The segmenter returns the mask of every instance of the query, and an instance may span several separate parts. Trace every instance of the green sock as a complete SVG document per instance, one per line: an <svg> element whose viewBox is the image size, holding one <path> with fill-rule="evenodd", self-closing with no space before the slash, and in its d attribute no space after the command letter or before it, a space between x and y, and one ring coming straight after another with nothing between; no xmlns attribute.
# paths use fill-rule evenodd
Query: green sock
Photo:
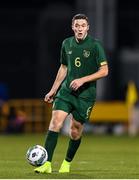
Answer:
<svg viewBox="0 0 139 180"><path fill-rule="evenodd" d="M72 161L77 150L78 149L81 142L81 138L77 140L74 140L70 139L68 148L65 160L69 162L71 162Z"/></svg>
<svg viewBox="0 0 139 180"><path fill-rule="evenodd" d="M53 155L55 148L57 144L58 136L59 133L57 132L52 131L48 131L45 143L45 149L47 150L48 154L48 161L50 161L51 163Z"/></svg>

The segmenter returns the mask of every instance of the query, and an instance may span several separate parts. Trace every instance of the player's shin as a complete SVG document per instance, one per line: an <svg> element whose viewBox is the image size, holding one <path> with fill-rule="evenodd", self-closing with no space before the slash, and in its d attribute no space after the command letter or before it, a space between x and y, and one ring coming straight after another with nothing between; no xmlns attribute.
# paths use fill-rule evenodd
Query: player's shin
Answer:
<svg viewBox="0 0 139 180"><path fill-rule="evenodd" d="M57 132L51 131L49 130L47 134L46 140L45 143L45 149L47 150L48 154L48 161L51 162L52 160L53 155L55 148L57 144L58 136L59 133Z"/></svg>
<svg viewBox="0 0 139 180"><path fill-rule="evenodd" d="M70 163L73 159L79 147L81 142L81 138L77 140L74 140L70 139L68 148L65 160L63 161L59 170L59 173L69 173L70 171Z"/></svg>
<svg viewBox="0 0 139 180"><path fill-rule="evenodd" d="M79 147L81 142L81 138L77 140L70 139L68 148L65 160L69 162L71 162L73 159Z"/></svg>

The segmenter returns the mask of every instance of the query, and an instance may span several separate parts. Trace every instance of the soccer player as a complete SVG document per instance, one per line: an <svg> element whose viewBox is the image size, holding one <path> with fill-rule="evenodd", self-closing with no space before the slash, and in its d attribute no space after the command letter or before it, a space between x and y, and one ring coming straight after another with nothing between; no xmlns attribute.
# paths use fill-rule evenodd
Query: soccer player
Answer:
<svg viewBox="0 0 139 180"><path fill-rule="evenodd" d="M89 120L89 116L95 102L96 96L96 80L104 77L108 75L108 67L106 58L104 50L100 42L88 35L89 25L88 17L83 14L78 14L73 17L72 22L72 29L74 33L74 36L68 38L63 41L61 51L61 58L60 60L61 64L57 74L56 78L52 87L48 94L46 94L45 98L45 102L49 103L53 102L52 118L51 119L45 143L45 147L48 153L48 161L41 166L34 169L35 172L40 173L51 173L52 171L51 163L54 151L57 143L58 137L59 132L65 120L70 112L72 115L70 131L70 138L68 147L66 155L59 170L59 173L69 173L70 169L71 163L80 145L81 141L84 123Z"/></svg>

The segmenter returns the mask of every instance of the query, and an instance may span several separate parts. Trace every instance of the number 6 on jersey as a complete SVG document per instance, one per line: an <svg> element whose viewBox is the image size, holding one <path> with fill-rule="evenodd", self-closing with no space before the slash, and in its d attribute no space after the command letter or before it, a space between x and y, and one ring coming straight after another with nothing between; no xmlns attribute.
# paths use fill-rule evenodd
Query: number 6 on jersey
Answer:
<svg viewBox="0 0 139 180"><path fill-rule="evenodd" d="M76 57L78 58L75 58L75 65L76 67L80 67L81 65L80 57Z"/></svg>

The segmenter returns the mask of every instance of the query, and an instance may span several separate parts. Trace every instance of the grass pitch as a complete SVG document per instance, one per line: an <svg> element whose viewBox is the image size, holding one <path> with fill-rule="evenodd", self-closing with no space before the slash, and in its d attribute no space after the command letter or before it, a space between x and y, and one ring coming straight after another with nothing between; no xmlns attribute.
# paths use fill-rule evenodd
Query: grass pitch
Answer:
<svg viewBox="0 0 139 180"><path fill-rule="evenodd" d="M58 170L62 161L65 156L66 151L68 143L68 137L60 136L58 142L53 159L53 174L37 174L33 172L34 167L28 164L25 158L26 150L31 146L38 144L43 145L45 137L45 134L26 134L24 135L0 135L0 178L7 179L69 179L131 179L135 179L139 178L139 137L134 137L123 136L119 137L113 136L103 136L85 135L83 136L81 146L72 163L71 173L67 174L59 174Z"/></svg>

